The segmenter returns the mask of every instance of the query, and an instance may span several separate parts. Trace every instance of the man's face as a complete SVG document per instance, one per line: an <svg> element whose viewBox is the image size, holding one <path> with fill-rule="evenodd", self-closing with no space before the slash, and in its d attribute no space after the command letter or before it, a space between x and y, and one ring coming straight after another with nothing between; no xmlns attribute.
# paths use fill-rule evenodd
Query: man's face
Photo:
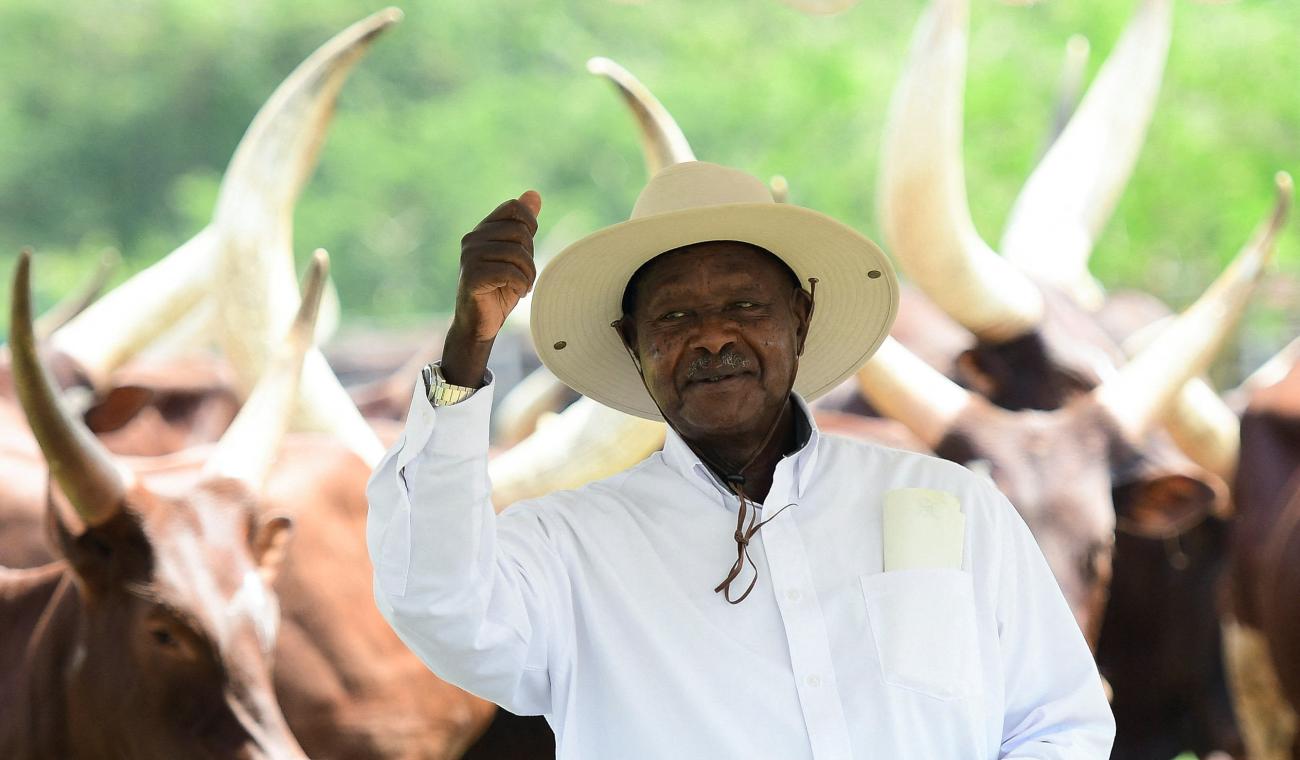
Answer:
<svg viewBox="0 0 1300 760"><path fill-rule="evenodd" d="M780 263L749 245L731 241L715 241L686 247L654 259L637 283L635 312L625 329L629 344L641 362L647 388L668 419L687 439L764 436L783 406L795 374L809 323L811 304L807 293L796 286Z"/></svg>

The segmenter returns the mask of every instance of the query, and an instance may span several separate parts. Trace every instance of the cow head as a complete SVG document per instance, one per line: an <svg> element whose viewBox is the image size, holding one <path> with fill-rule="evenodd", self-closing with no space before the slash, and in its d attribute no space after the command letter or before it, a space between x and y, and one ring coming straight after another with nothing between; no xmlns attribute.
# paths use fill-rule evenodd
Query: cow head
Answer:
<svg viewBox="0 0 1300 760"><path fill-rule="evenodd" d="M10 343L17 394L34 435L51 468L49 530L75 581L81 613L76 630L50 633L68 638L71 656L62 669L66 742L79 753L125 756L286 758L303 757L275 702L268 669L280 613L270 586L291 529L287 517L258 517L257 498L287 424L324 281L324 252L315 259L301 308L282 353L211 454L199 482L166 490L149 487L98 443L83 424L59 406L54 385L36 355L31 321L29 284L30 254L23 252L15 276Z"/></svg>

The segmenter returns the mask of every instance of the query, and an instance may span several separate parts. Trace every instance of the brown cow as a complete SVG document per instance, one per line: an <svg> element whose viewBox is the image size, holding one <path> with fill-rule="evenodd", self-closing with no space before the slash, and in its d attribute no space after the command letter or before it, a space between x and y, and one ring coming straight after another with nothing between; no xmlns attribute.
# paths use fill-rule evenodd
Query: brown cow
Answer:
<svg viewBox="0 0 1300 760"><path fill-rule="evenodd" d="M1300 362L1296 362L1282 380L1255 393L1241 420L1241 457L1234 489L1236 516L1231 539L1231 605L1234 619L1227 626L1230 661L1234 675L1234 687L1253 758L1257 760L1300 759L1300 733L1297 729L1297 717L1300 713L1300 602L1300 456Z"/></svg>
<svg viewBox="0 0 1300 760"><path fill-rule="evenodd" d="M303 758L270 689L270 662L280 613L270 588L292 525L286 517L258 518L256 499L288 422L303 356L311 340L325 275L323 251L314 261L301 307L285 346L229 431L187 482L162 489L145 485L143 473L114 458L58 402L55 386L36 356L30 305L30 253L23 252L15 274L10 342L16 392L50 471L48 522L60 561L31 571L5 571L0 577L0 696L7 708L0 716L0 754L7 758L95 757Z"/></svg>

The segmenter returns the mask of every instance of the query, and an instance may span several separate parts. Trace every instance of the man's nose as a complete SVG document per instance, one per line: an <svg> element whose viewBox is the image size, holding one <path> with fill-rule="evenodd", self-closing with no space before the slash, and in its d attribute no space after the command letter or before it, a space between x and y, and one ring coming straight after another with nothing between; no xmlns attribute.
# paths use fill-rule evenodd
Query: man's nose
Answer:
<svg viewBox="0 0 1300 760"><path fill-rule="evenodd" d="M736 336L735 321L716 313L702 315L698 321L691 342L691 348L705 351L710 354L716 355L735 342Z"/></svg>

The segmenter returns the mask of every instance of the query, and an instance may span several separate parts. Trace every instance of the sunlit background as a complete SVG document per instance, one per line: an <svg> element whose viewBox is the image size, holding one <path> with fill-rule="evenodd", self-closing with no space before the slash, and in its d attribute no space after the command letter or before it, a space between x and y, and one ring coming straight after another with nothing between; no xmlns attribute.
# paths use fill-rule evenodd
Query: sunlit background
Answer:
<svg viewBox="0 0 1300 760"><path fill-rule="evenodd" d="M837 16L809 17L775 0L540 3L479 0L406 5L404 21L381 39L347 84L317 172L297 208L295 244L300 260L317 245L330 250L346 329L364 325L416 326L451 308L459 238L500 201L532 186L545 197L540 234L550 248L625 217L646 175L631 121L607 84L585 72L589 56L609 55L641 78L676 116L699 157L789 179L792 201L825 211L878 239L875 196L882 119L922 2L869 0ZM117 247L125 259L118 280L160 258L207 223L225 163L259 104L302 58L334 32L380 7L343 0L288 3L164 0L66 3L8 0L0 6L0 260L6 273L21 245L38 250L38 304L47 306L85 277L102 247ZM1147 289L1176 307L1188 304L1236 251L1272 202L1272 175L1277 169L1300 170L1300 2L1255 0L1224 4L1178 3L1172 47L1158 106L1135 174L1093 257L1093 272L1108 286ZM1047 141L1067 38L1082 33L1091 44L1089 76L1099 67L1136 4L1133 0L1053 1L1027 6L974 0L966 107L966 172L973 217L984 238L996 243L1013 199ZM1279 246L1277 266L1250 309L1241 342L1224 353L1217 375L1230 382L1300 330L1300 225L1290 224Z"/></svg>

